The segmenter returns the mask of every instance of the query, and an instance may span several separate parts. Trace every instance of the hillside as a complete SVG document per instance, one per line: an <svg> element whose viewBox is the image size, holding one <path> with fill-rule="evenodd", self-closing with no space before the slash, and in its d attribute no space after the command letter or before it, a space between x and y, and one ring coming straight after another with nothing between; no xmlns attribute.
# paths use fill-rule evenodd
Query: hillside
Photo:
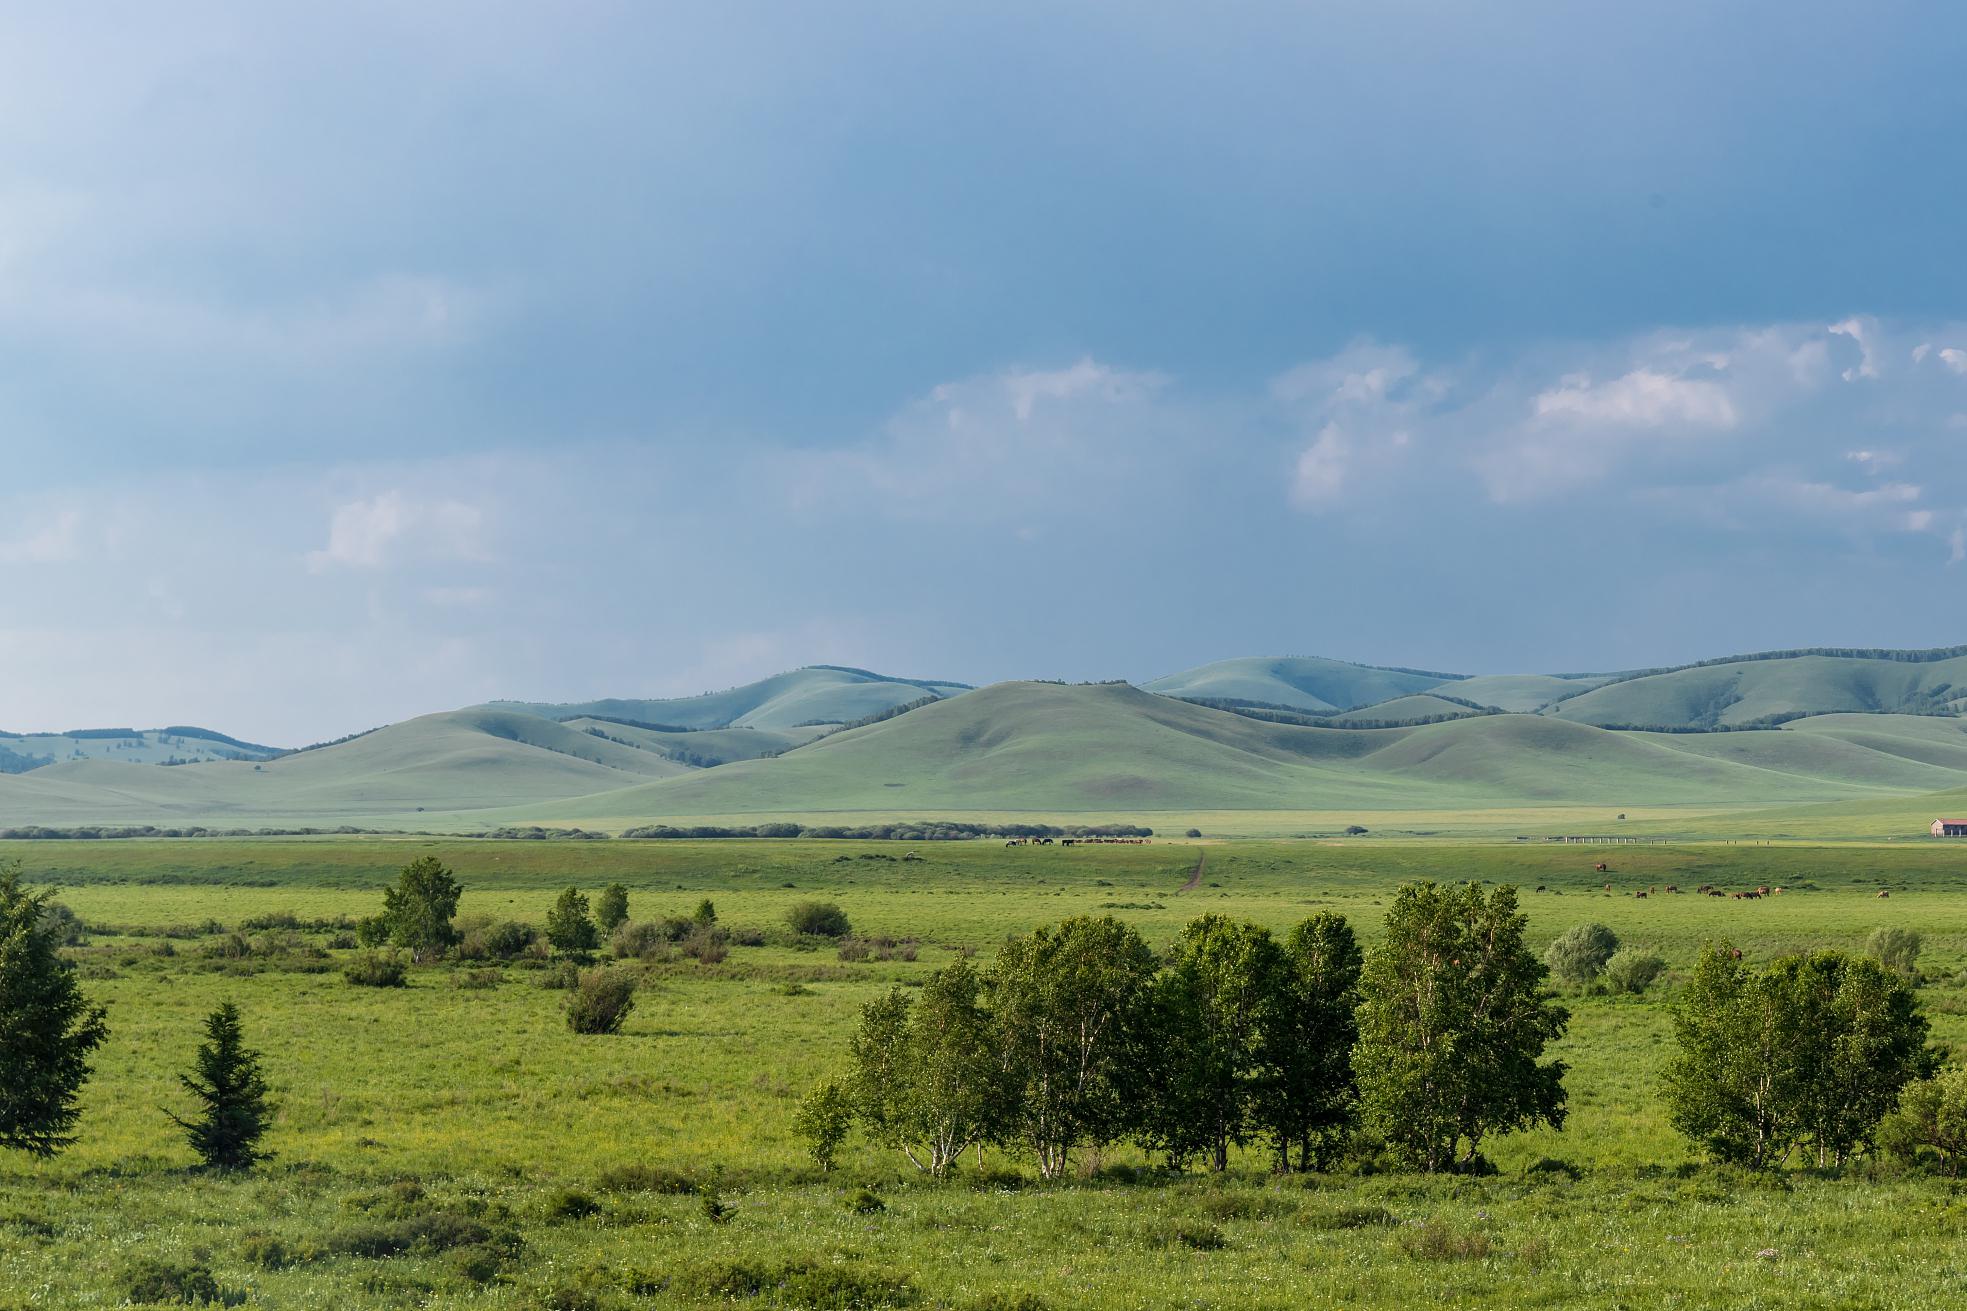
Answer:
<svg viewBox="0 0 1967 1311"><path fill-rule="evenodd" d="M419 717L330 746L307 750L262 763L228 762L160 768L106 760L79 760L0 780L0 825L188 823L247 826L269 823L329 824L386 816L525 804L552 797L571 797L689 772L688 768L653 752L602 740L570 727L517 712L469 710Z"/></svg>
<svg viewBox="0 0 1967 1311"><path fill-rule="evenodd" d="M1382 668L1317 657L1232 658L1152 680L1141 685L1144 691L1185 698L1198 698L1277 706L1320 712L1345 711L1436 688L1459 679L1459 675L1423 673Z"/></svg>
<svg viewBox="0 0 1967 1311"><path fill-rule="evenodd" d="M1955 713L1967 691L1967 654L1946 651L1894 653L1894 658L1814 654L1743 658L1620 678L1556 703L1547 713L1577 722L1609 726L1713 728L1749 724L1775 717L1840 713Z"/></svg>
<svg viewBox="0 0 1967 1311"><path fill-rule="evenodd" d="M1649 806L1777 803L1967 785L1967 757L1954 759L1925 735L1926 722L1893 720L1863 741L1840 725L1717 735L1617 733L1543 716L1489 714L1404 729L1344 729L1275 724L1156 696L1122 685L999 684L889 721L834 735L774 760L756 760L533 811L574 822L675 816L860 811L1146 811L1172 809L1409 809L1538 805Z"/></svg>
<svg viewBox="0 0 1967 1311"><path fill-rule="evenodd" d="M242 741L210 730L189 726L174 726L161 729L137 730L116 728L79 730L63 733L12 733L0 731L0 773L22 773L64 762L86 760L111 760L137 764L177 764L217 760L265 760L281 754L280 749Z"/></svg>
<svg viewBox="0 0 1967 1311"><path fill-rule="evenodd" d="M683 729L749 728L780 731L816 724L846 724L927 696L947 697L971 690L964 684L898 678L842 667L813 665L719 692L684 698L652 699L608 699L579 703L495 702L490 708L523 712L554 720L596 717Z"/></svg>

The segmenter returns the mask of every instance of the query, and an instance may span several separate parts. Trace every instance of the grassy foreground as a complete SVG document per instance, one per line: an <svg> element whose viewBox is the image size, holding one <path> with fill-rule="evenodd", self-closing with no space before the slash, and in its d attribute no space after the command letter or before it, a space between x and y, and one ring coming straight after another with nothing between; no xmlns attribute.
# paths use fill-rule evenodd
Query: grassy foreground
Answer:
<svg viewBox="0 0 1967 1311"><path fill-rule="evenodd" d="M1497 1141L1495 1179L1271 1178L1254 1152L1228 1178L1139 1176L1131 1152L1070 1185L1040 1187L1016 1157L994 1152L945 1188L920 1184L899 1158L854 1142L834 1177L813 1174L788 1130L794 1101L816 1077L836 1072L859 1005L970 950L1073 913L1114 913L1164 945L1189 917L1210 909L1283 928L1317 908L1341 910L1370 943L1391 889L1414 877L1517 882L1536 943L1593 919L1685 968L1702 940L1726 934L1758 958L1818 944L1857 948L1874 927L1903 924L1926 936L1924 1003L1941 1041L1967 1042L1967 905L1960 856L1947 848L1692 845L1604 848L1363 841L1048 848L843 842L579 843L339 840L0 844L101 931L74 954L111 1017L76 1147L52 1162L0 1159L0 1307L120 1306L147 1258L181 1271L204 1263L226 1299L280 1307L944 1306L953 1307L1924 1307L1960 1305L1967 1195L1946 1182L1888 1172L1755 1180L1701 1164L1664 1124L1654 1084L1669 1035L1664 999L1572 999L1568 1128ZM372 913L396 867L429 851L453 866L467 889L460 913L540 920L560 887L627 883L635 918L685 913L709 895L726 925L764 929L765 941L709 966L686 958L654 964L623 1035L576 1038L538 968L445 965L414 970L408 989L357 989L342 981L333 930L234 930L275 913L315 922ZM237 1002L281 1104L268 1165L241 1179L203 1177L165 1117L205 1013L226 998ZM843 905L860 933L914 942L915 960L848 962L779 929L787 905L816 895ZM1754 903L1663 892L1703 883L1788 890ZM1207 855L1200 887L1182 893L1199 851Z"/></svg>

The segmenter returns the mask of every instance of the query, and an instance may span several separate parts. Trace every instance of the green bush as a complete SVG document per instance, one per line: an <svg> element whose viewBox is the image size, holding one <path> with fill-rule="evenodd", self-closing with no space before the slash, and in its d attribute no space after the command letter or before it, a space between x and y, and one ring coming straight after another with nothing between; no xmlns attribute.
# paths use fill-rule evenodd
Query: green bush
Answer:
<svg viewBox="0 0 1967 1311"><path fill-rule="evenodd" d="M848 1198L847 1207L856 1214L865 1215L879 1214L886 1210L886 1205L882 1198L871 1190L862 1188Z"/></svg>
<svg viewBox="0 0 1967 1311"><path fill-rule="evenodd" d="M1490 1256L1491 1244L1487 1236L1478 1232L1457 1231L1438 1221L1431 1221L1401 1233L1398 1245L1405 1254L1414 1259L1435 1261L1480 1260Z"/></svg>
<svg viewBox="0 0 1967 1311"><path fill-rule="evenodd" d="M460 938L456 949L458 957L465 960L511 960L523 955L533 947L539 938L539 931L532 925L514 921L494 921L484 918L474 918L459 924Z"/></svg>
<svg viewBox="0 0 1967 1311"><path fill-rule="evenodd" d="M1545 951L1544 961L1554 979L1573 986L1589 983L1600 975L1619 947L1618 937L1608 927L1598 924L1576 925L1554 940Z"/></svg>
<svg viewBox="0 0 1967 1311"><path fill-rule="evenodd" d="M696 1193L699 1185L692 1177L672 1169L640 1163L632 1163L608 1168L597 1178L596 1186L606 1192L646 1192L671 1195L687 1195Z"/></svg>
<svg viewBox="0 0 1967 1311"><path fill-rule="evenodd" d="M221 1293L212 1271L205 1263L173 1264L154 1258L142 1258L131 1268L125 1280L126 1300L135 1303L209 1304L220 1301Z"/></svg>
<svg viewBox="0 0 1967 1311"><path fill-rule="evenodd" d="M1915 931L1899 927L1876 929L1868 938L1865 950L1867 955L1894 972L1912 978L1917 972L1917 962L1923 946L1921 935Z"/></svg>
<svg viewBox="0 0 1967 1311"><path fill-rule="evenodd" d="M306 1255L279 1238L264 1234L248 1234L241 1241L241 1258L247 1264L268 1270L279 1270L303 1263Z"/></svg>
<svg viewBox="0 0 1967 1311"><path fill-rule="evenodd" d="M803 935L836 938L846 937L851 931L850 921L844 911L836 904L807 901L794 904L786 913L786 921L795 932Z"/></svg>
<svg viewBox="0 0 1967 1311"><path fill-rule="evenodd" d="M581 972L568 1000L567 1019L569 1026L575 1033L593 1035L618 1033L633 1007L637 981L625 970L604 968Z"/></svg>
<svg viewBox="0 0 1967 1311"><path fill-rule="evenodd" d="M545 1204L545 1213L552 1219L583 1219L597 1214L603 1210L602 1204L590 1195L577 1189L560 1189L548 1197Z"/></svg>
<svg viewBox="0 0 1967 1311"><path fill-rule="evenodd" d="M1666 962L1656 954L1639 948L1627 947L1616 951L1606 963L1603 971L1605 982L1613 992L1637 995L1645 992L1666 971Z"/></svg>
<svg viewBox="0 0 1967 1311"><path fill-rule="evenodd" d="M395 953L372 950L350 962L343 971L344 978L352 985L374 987L401 987L407 984L407 962Z"/></svg>
<svg viewBox="0 0 1967 1311"><path fill-rule="evenodd" d="M598 930L603 935L613 934L629 917L628 890L618 882L605 887L597 898L595 905L595 917Z"/></svg>
<svg viewBox="0 0 1967 1311"><path fill-rule="evenodd" d="M1951 1177L1958 1177L1967 1166L1967 1067L1956 1066L1941 1071L1936 1077L1909 1084L1901 1093L1897 1109L1880 1124L1878 1143L1892 1157L1910 1164L1928 1164Z"/></svg>

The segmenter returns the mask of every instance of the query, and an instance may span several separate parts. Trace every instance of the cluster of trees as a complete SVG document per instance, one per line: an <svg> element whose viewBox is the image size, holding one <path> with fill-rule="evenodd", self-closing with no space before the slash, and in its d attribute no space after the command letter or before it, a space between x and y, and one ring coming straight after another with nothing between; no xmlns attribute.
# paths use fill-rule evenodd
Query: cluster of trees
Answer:
<svg viewBox="0 0 1967 1311"><path fill-rule="evenodd" d="M1908 1085L1937 1073L1941 1057L1926 1041L1929 1028L1908 978L1879 960L1832 950L1782 958L1758 969L1745 963L1740 952L1724 942L1704 947L1675 1011L1677 1050L1668 1063L1664 1083L1670 1122L1720 1160L1760 1168L1779 1167L1799 1152L1818 1166L1840 1165L1874 1146L1880 1125L1898 1104Z"/></svg>
<svg viewBox="0 0 1967 1311"><path fill-rule="evenodd" d="M0 1147L46 1158L73 1144L80 1093L91 1072L91 1057L109 1035L105 1008L82 995L73 964L60 956L64 917L53 913L47 893L31 893L21 886L19 861L0 865L0 1072ZM245 1168L264 1156L256 1147L273 1115L257 1053L246 1047L236 1007L225 1002L206 1021L207 1042L196 1052L193 1070L179 1079L196 1104L191 1117L166 1111L208 1168Z"/></svg>
<svg viewBox="0 0 1967 1311"><path fill-rule="evenodd" d="M1379 943L1363 956L1342 916L1314 915L1279 940L1262 927L1208 914L1190 923L1166 955L1157 955L1132 928L1110 918L1081 917L1010 940L987 970L962 961L932 975L918 998L899 988L864 1009L845 1079L814 1089L799 1121L819 1163L829 1164L852 1123L939 1177L969 1148L990 1144L1027 1151L1045 1178L1062 1174L1074 1156L1129 1140L1175 1164L1226 1168L1232 1149L1262 1144L1282 1170L1325 1166L1361 1132L1402 1162L1427 1171L1476 1167L1486 1136L1564 1119L1563 1064L1542 1059L1568 1018L1543 987L1544 969L1526 947L1513 889L1423 884L1400 890Z"/></svg>

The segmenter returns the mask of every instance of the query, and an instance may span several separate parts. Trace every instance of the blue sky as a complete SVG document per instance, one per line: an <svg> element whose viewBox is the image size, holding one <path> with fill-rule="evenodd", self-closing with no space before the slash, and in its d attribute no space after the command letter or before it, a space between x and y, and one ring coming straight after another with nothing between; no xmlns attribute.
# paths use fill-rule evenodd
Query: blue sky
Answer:
<svg viewBox="0 0 1967 1311"><path fill-rule="evenodd" d="M1967 562L1967 13L1952 5L1400 3L1347 5L127 5L0 15L0 728L187 722L293 743L483 698L689 693L820 660L944 678L1152 676L1233 653L1314 653L1468 671L1613 668L1785 645L1956 643Z"/></svg>

